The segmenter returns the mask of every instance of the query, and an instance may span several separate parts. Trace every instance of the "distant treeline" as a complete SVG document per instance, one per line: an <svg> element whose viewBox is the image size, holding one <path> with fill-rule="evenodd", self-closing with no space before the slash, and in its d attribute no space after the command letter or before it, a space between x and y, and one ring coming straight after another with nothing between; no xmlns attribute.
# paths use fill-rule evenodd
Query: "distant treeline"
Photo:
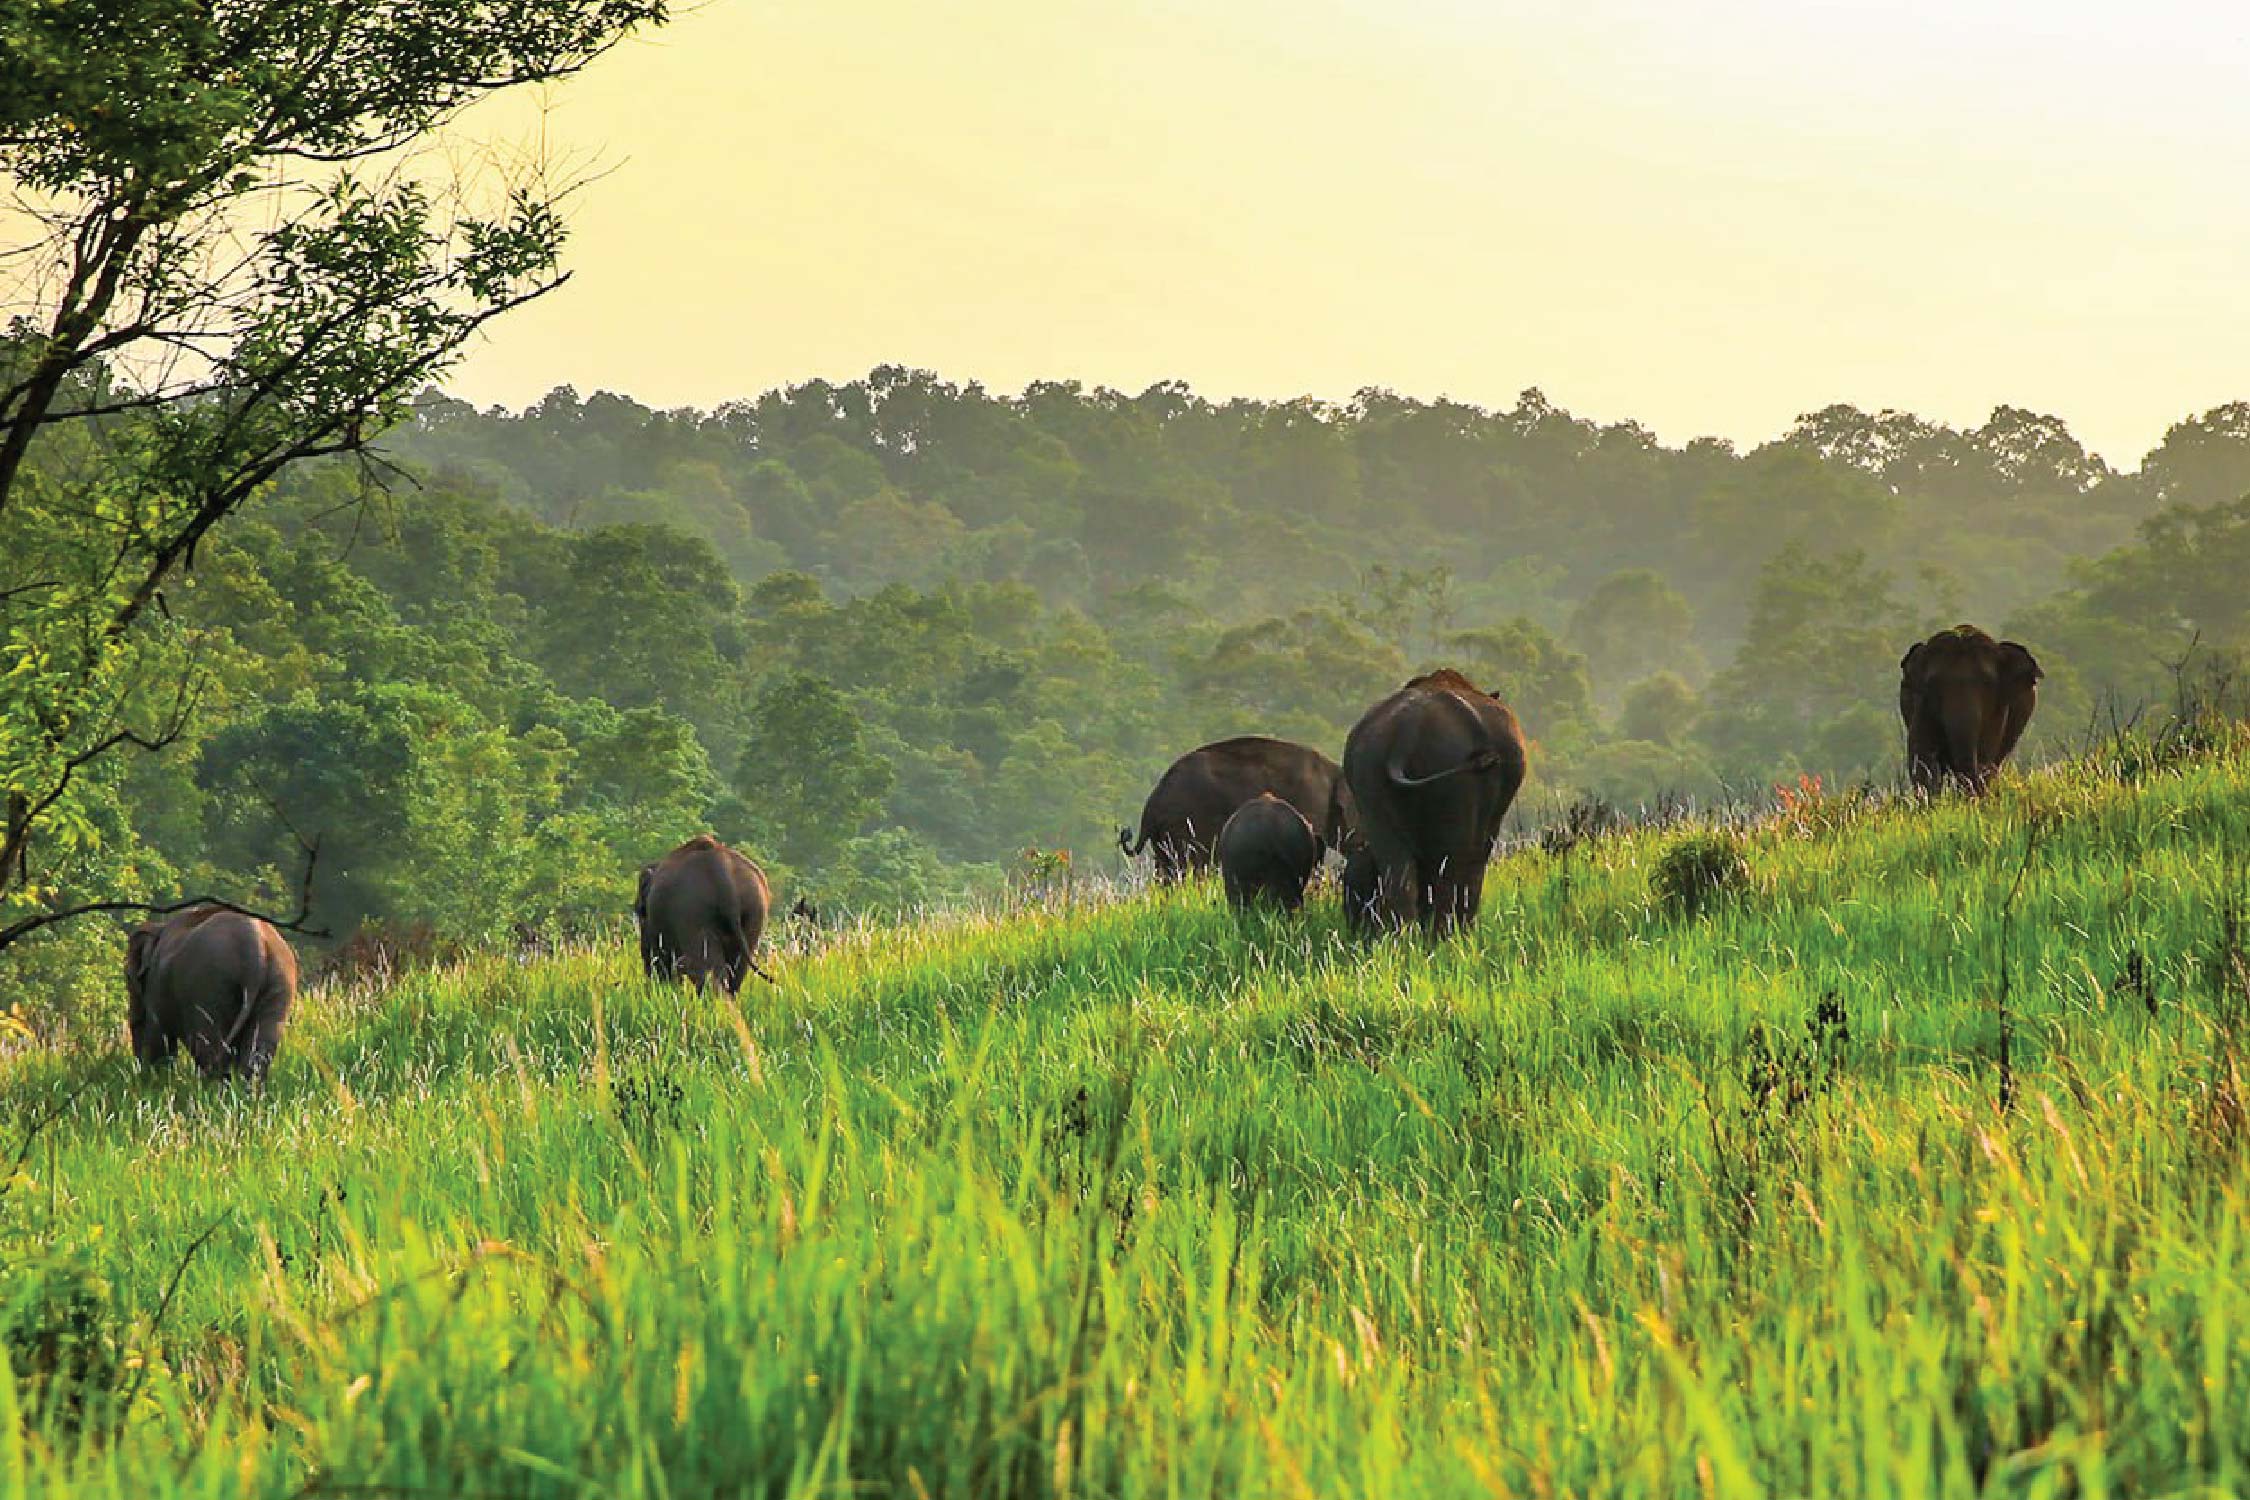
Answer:
<svg viewBox="0 0 2250 1500"><path fill-rule="evenodd" d="M2223 672L2250 644L2250 404L2226 406L2176 426L2133 474L2112 471L2052 419L2005 406L1974 431L1831 406L1747 454L1712 439L1670 449L1635 424L1597 426L1528 391L1509 412L1367 392L1349 404L1208 402L1171 383L1135 395L1050 383L1011 398L889 367L851 385L805 384L706 414L560 390L517 415L427 396L381 467L312 466L207 544L166 605L202 691L180 742L101 771L103 822L56 881L92 895L289 894L302 845L320 841L315 922L469 940L621 914L635 865L705 827L767 861L781 888L847 911L950 900L1064 851L1099 869L1162 765L1196 742L1256 730L1336 748L1357 712L1421 667L1449 662L1512 702L1534 743L1524 817L1586 795L1622 803L1757 793L1772 781L1898 774L1897 658L1929 629L1969 619L2029 642L2049 671L2030 754L2176 691L2175 675ZM48 996L108 961L113 933L45 942L0 983Z"/></svg>

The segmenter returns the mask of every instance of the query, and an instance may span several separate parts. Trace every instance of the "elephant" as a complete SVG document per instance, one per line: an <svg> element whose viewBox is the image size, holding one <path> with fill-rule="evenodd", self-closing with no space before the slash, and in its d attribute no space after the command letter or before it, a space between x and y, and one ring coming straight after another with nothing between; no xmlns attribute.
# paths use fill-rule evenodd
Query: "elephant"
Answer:
<svg viewBox="0 0 2250 1500"><path fill-rule="evenodd" d="M141 925L129 937L125 967L129 1033L135 1057L146 1067L166 1066L182 1044L206 1078L245 1077L262 1081L275 1058L298 988L298 961L290 945L269 921L223 907L202 904Z"/></svg>
<svg viewBox="0 0 2250 1500"><path fill-rule="evenodd" d="M1350 802L1337 803L1336 792L1340 772L1335 762L1310 747L1268 737L1244 736L1206 744L1180 757L1164 772L1144 804L1138 831L1119 830L1119 848L1130 858L1153 848L1155 878L1166 883L1210 867L1221 830L1239 807L1268 792L1295 808L1317 832L1325 846L1336 847L1344 836Z"/></svg>
<svg viewBox="0 0 2250 1500"><path fill-rule="evenodd" d="M1938 633L1911 648L1901 660L1900 711L1905 724L1910 775L1916 790L1932 793L1950 782L1980 793L2017 744L2034 711L2042 668L2027 648L2013 641L1996 641L1983 630L1964 624Z"/></svg>
<svg viewBox="0 0 2250 1500"><path fill-rule="evenodd" d="M684 842L659 861L641 869L634 907L644 971L652 978L670 980L685 977L702 989L716 982L730 995L738 993L746 973L759 972L754 956L765 927L771 903L769 886L759 866L707 833Z"/></svg>
<svg viewBox="0 0 2250 1500"><path fill-rule="evenodd" d="M1379 930L1379 869L1372 853L1363 842L1355 844L1346 858L1340 875L1339 884L1346 930L1359 935L1371 935Z"/></svg>
<svg viewBox="0 0 2250 1500"><path fill-rule="evenodd" d="M1474 922L1481 902L1483 879L1504 816L1522 787L1528 767L1525 739L1510 708L1448 668L1416 677L1366 712L1348 735L1342 773L1357 807L1357 832L1375 868L1377 922L1386 928L1417 921L1434 936L1444 937Z"/></svg>
<svg viewBox="0 0 2250 1500"><path fill-rule="evenodd" d="M1268 791L1245 803L1227 820L1216 843L1216 857L1229 903L1244 910L1262 899L1291 912L1301 908L1306 888L1324 853L1323 841L1303 812Z"/></svg>

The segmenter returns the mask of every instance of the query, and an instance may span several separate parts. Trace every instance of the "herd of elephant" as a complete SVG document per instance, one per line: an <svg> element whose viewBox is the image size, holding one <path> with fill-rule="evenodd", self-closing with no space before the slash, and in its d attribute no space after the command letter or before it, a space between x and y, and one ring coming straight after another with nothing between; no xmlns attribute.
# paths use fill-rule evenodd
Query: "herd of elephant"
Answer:
<svg viewBox="0 0 2250 1500"><path fill-rule="evenodd" d="M1139 827L1118 836L1128 857L1152 854L1156 878L1169 882L1217 866L1230 903L1300 909L1315 871L1331 850L1344 860L1339 883L1348 925L1365 932L1418 925L1438 937L1474 922L1501 824L1527 776L1526 743L1516 716L1504 703L1449 668L1418 676L1366 711L1348 734L1340 765L1312 747L1255 735L1214 742L1182 755L1163 774L1145 802ZM262 1078L276 1055L298 986L297 956L273 924L229 907L200 904L142 925L130 937L126 960L128 1024L134 1055L147 1066L164 1065L183 1047L206 1076ZM2016 746L2033 712L2041 669L2029 650L1964 624L1917 643L1901 660L1900 706L1912 783L1927 793L1951 784L1979 792ZM645 972L735 992L752 972L772 902L766 877L756 864L710 835L700 835L641 870L634 910Z"/></svg>

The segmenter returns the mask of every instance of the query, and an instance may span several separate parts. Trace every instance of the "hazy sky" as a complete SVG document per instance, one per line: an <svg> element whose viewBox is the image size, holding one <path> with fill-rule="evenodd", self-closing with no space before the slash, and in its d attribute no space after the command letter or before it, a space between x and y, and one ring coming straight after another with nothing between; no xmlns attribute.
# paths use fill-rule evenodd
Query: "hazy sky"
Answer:
<svg viewBox="0 0 2250 1500"><path fill-rule="evenodd" d="M574 204L573 284L502 323L451 383L469 399L519 404L561 382L700 406L814 375L847 378L892 361L1012 390L1033 378L1075 378L1133 389L1177 375L1208 395L1345 396L1365 384L1507 406L1529 384L1584 415L1642 419L1672 442L1709 431L1753 442L1828 401L1900 407L1972 425L2001 400L2061 414L2093 446L2129 465L2178 417L2250 393L2250 11L2221 0L1141 0L713 0L544 99L470 117L468 135L509 146L541 133L554 159L607 170Z"/></svg>

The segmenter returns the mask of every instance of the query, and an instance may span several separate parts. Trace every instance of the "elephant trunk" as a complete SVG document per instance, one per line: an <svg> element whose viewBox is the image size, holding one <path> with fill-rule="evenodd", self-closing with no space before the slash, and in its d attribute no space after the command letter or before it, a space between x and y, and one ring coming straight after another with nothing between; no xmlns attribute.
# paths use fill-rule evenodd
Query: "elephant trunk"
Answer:
<svg viewBox="0 0 2250 1500"><path fill-rule="evenodd" d="M1984 707L1974 684L1963 684L1948 688L1941 703L1940 718L1946 740L1948 769L1975 790L1982 790L1987 768L1981 764L1984 722Z"/></svg>

